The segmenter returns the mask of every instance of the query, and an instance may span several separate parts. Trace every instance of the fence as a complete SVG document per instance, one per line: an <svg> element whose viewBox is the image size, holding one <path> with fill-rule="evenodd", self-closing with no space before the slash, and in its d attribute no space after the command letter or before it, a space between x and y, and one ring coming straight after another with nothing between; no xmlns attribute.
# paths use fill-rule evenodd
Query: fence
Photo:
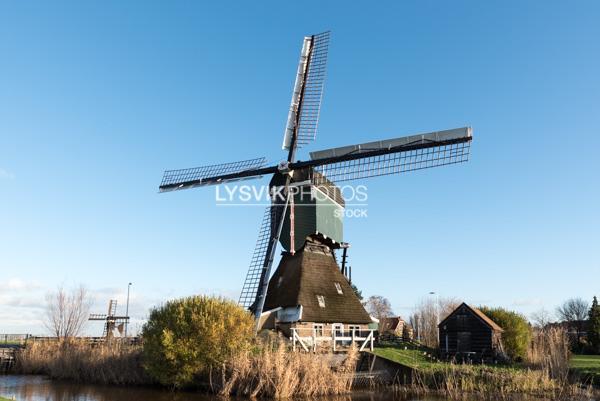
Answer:
<svg viewBox="0 0 600 401"><path fill-rule="evenodd" d="M50 336L36 336L29 334L0 334L0 348L23 347L32 342L50 342L60 340L56 337ZM92 344L103 343L107 341L106 337L76 337L75 339L79 341L85 341ZM108 341L116 341L125 342L134 345L139 344L141 340L140 337L119 337L117 338L112 338Z"/></svg>
<svg viewBox="0 0 600 401"><path fill-rule="evenodd" d="M331 345L334 352L338 350L338 347L355 344L359 347L359 351L363 351L367 347L372 351L374 347L374 330L370 329L354 329L344 330L340 328L331 329L331 335L327 335L321 328L291 328L292 335L290 339L294 350L299 346L307 352L312 349L314 353L320 345Z"/></svg>
<svg viewBox="0 0 600 401"><path fill-rule="evenodd" d="M30 334L0 334L0 347L5 346L21 346L27 343L28 339L32 337Z"/></svg>

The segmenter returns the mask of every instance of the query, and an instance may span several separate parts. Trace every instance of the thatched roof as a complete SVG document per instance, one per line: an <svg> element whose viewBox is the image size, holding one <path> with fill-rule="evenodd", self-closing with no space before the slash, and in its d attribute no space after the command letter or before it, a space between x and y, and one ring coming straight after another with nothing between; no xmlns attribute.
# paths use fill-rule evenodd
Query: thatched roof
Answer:
<svg viewBox="0 0 600 401"><path fill-rule="evenodd" d="M270 310L279 307L291 307L302 305L303 311L301 320L306 322L329 323L369 324L372 320L360 302L347 280L341 273L331 251L328 247L307 242L304 248L293 255L289 253L284 253L280 263L270 281L264 310ZM319 304L319 296L323 296L324 307ZM337 291L336 282L341 290L341 294Z"/></svg>

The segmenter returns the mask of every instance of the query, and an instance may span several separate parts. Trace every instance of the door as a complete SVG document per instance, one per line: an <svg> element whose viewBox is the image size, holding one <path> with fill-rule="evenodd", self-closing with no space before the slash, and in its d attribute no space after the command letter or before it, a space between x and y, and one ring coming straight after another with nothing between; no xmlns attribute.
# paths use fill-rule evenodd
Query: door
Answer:
<svg viewBox="0 0 600 401"><path fill-rule="evenodd" d="M457 352L461 353L462 352L471 352L471 333L469 332L458 332L457 335Z"/></svg>

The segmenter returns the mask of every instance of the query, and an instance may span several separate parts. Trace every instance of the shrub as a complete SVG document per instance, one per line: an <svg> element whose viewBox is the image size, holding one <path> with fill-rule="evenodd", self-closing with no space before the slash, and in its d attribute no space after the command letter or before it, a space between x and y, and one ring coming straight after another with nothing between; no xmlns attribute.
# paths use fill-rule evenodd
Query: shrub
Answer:
<svg viewBox="0 0 600 401"><path fill-rule="evenodd" d="M501 327L504 331L502 334L502 341L505 353L513 360L522 362L527 356L528 349L531 339L531 329L526 318L521 314L501 308L495 308L481 307L480 310Z"/></svg>
<svg viewBox="0 0 600 401"><path fill-rule="evenodd" d="M152 310L148 321L142 329L144 366L149 375L162 384L175 387L181 387L193 385L196 379L208 373L214 368L221 367L223 363L249 347L253 334L254 320L248 312L233 302L224 299L204 296L194 296L167 302L162 306Z"/></svg>

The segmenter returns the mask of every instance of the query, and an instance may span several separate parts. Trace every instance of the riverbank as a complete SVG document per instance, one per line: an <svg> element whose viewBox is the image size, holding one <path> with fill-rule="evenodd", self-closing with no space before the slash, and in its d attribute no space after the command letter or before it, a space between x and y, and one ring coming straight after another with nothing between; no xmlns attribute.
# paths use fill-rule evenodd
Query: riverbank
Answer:
<svg viewBox="0 0 600 401"><path fill-rule="evenodd" d="M344 355L325 353L317 355L291 351L284 340L276 338L257 342L253 347L232 357L218 369L214 369L207 374L196 374L193 385L186 387L224 396L237 396L273 398L304 397L347 394L351 393L358 352L354 348ZM112 384L124 386L162 386L150 377L144 368L143 349L140 345L122 344L117 341L95 344L74 340L61 342L42 342L30 344L16 354L15 373L43 375L55 380L68 380L75 383L88 384Z"/></svg>
<svg viewBox="0 0 600 401"><path fill-rule="evenodd" d="M600 385L600 355L573 355L571 359L571 363L570 365L572 372L580 377L582 381L590 383L597 385Z"/></svg>
<svg viewBox="0 0 600 401"><path fill-rule="evenodd" d="M272 339L232 358L219 369L212 371L208 376L198 375L193 388L202 392L228 396L276 398L302 397L351 394L358 390L355 373L357 357L355 349L348 355L328 353L316 354L291 351L284 340ZM539 397L558 398L566 396L591 398L599 392L586 382L570 382L568 375L564 375L548 366L461 364L439 361L432 355L431 350L388 346L376 348L374 354L393 361L411 369L410 379L401 382L392 378L392 385L380 381L373 375L374 380L361 380L362 385L375 386L405 395L433 395L456 399L463 398L467 395L488 399L501 398L523 394ZM96 344L72 341L63 343L53 342L32 343L18 353L15 372L23 374L41 374L56 380L67 380L73 383L86 384L114 384L122 386L162 387L150 378L143 368L142 346L115 342Z"/></svg>
<svg viewBox="0 0 600 401"><path fill-rule="evenodd" d="M112 384L121 385L150 385L154 383L143 369L142 356L142 347L136 344L124 343L116 341L105 343L92 344L86 341L76 340L69 341L45 341L28 343L26 347L18 350L15 354L15 373L44 375L56 380L68 380L80 383Z"/></svg>

